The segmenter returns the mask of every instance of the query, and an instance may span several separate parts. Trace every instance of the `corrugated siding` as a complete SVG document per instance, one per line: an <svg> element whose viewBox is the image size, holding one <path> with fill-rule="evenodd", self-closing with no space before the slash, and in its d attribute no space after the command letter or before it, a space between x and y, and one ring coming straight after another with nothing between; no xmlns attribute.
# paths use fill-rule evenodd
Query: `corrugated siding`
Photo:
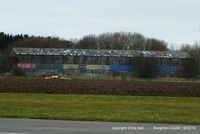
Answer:
<svg viewBox="0 0 200 134"><path fill-rule="evenodd" d="M110 65L109 68L109 70L122 71L132 71L136 70L136 67L134 66L120 66L114 65Z"/></svg>
<svg viewBox="0 0 200 134"><path fill-rule="evenodd" d="M156 70L158 72L168 71L167 70L167 68L165 67L159 66L161 67L157 67Z"/></svg>
<svg viewBox="0 0 200 134"><path fill-rule="evenodd" d="M16 65L20 68L25 68L23 69L28 68L36 68L36 64L24 63L19 63Z"/></svg>
<svg viewBox="0 0 200 134"><path fill-rule="evenodd" d="M37 64L36 67L38 69L63 69L63 65L61 64Z"/></svg>
<svg viewBox="0 0 200 134"><path fill-rule="evenodd" d="M170 71L173 72L177 72L177 67L170 67Z"/></svg>
<svg viewBox="0 0 200 134"><path fill-rule="evenodd" d="M185 68L181 66L178 66L177 69L178 72L184 72Z"/></svg>
<svg viewBox="0 0 200 134"><path fill-rule="evenodd" d="M81 70L86 70L86 65L78 65L78 69Z"/></svg>
<svg viewBox="0 0 200 134"><path fill-rule="evenodd" d="M78 69L78 65L72 64L63 64L63 69Z"/></svg>
<svg viewBox="0 0 200 134"><path fill-rule="evenodd" d="M161 67L157 67L156 70L158 72L163 72L167 71L174 72L183 72L184 71L184 67L182 66L175 66L167 67L159 66Z"/></svg>
<svg viewBox="0 0 200 134"><path fill-rule="evenodd" d="M40 69L54 69L63 70L61 69L68 70L79 70L77 69L84 70L102 70L119 71L136 71L137 67L135 66L129 66L111 65L94 65L76 64L41 64L23 63L18 63L17 66L21 68L28 69L35 69L33 68ZM158 66L157 68L156 66L156 71L159 72L164 72L168 71L173 72L184 72L184 67L182 66L169 66L171 67Z"/></svg>
<svg viewBox="0 0 200 134"><path fill-rule="evenodd" d="M88 70L109 70L109 66L107 65L87 65L86 68Z"/></svg>

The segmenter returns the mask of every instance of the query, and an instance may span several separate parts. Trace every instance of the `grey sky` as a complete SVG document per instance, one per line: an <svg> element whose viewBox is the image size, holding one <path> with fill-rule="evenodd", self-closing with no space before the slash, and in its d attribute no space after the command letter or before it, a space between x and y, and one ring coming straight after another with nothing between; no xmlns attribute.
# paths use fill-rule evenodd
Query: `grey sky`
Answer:
<svg viewBox="0 0 200 134"><path fill-rule="evenodd" d="M78 38L88 34L97 34L105 32L116 32L120 31L129 32L137 32L142 34L147 37L152 37L164 40L170 43L180 44L183 43L193 43L196 41L200 41L200 0L126 0L0 0L0 31L13 34L24 34L48 36L58 36L65 39Z"/></svg>

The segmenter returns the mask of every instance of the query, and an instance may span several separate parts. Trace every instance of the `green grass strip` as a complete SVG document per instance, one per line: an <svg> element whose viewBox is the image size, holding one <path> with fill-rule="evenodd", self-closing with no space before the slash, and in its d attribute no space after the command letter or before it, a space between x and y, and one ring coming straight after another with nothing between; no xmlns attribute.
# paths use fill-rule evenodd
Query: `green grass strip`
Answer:
<svg viewBox="0 0 200 134"><path fill-rule="evenodd" d="M38 94L20 94L0 93L0 117L26 118L53 119L69 120L100 121L128 122L135 122L158 123L170 123L193 124L200 124L200 98L184 97L153 97L131 96L115 96L81 95L72 95Z"/></svg>
<svg viewBox="0 0 200 134"><path fill-rule="evenodd" d="M134 78L126 77L128 78L123 78L117 77L119 78L105 77L62 77L64 78L68 78L74 80L101 80L99 81L103 80L107 80L120 81L125 81L142 82L185 82L200 83L200 79L198 78L199 79L194 79L178 78L164 78L166 79L160 78L151 78L147 79L141 78ZM10 79L8 78L13 79L44 79L44 77L42 76L0 76L0 79Z"/></svg>

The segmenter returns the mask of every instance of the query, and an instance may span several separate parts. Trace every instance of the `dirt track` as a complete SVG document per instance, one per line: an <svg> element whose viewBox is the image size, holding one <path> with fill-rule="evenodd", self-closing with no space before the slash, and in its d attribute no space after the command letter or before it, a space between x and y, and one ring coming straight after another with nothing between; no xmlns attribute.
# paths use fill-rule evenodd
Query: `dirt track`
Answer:
<svg viewBox="0 0 200 134"><path fill-rule="evenodd" d="M56 80L30 79L0 79L0 92L5 92L28 93L45 93L78 94L96 94L101 95L99 94L110 95L124 95L147 96L187 96L200 97L200 83L189 83L183 82L185 83L171 82L137 82L119 81L115 81L107 80L109 81L91 80Z"/></svg>

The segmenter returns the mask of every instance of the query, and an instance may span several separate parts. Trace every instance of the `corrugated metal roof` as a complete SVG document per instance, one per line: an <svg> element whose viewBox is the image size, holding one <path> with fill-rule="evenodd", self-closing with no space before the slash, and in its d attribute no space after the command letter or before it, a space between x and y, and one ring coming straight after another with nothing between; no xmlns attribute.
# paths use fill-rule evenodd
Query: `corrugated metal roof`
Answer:
<svg viewBox="0 0 200 134"><path fill-rule="evenodd" d="M81 56L79 55L86 56L102 56L121 57L151 57L168 58L189 58L189 56L188 54L184 52L170 51L145 51L127 50L106 50L88 49L72 49L54 48L13 48L12 54L13 52L15 56L16 55L66 55Z"/></svg>

